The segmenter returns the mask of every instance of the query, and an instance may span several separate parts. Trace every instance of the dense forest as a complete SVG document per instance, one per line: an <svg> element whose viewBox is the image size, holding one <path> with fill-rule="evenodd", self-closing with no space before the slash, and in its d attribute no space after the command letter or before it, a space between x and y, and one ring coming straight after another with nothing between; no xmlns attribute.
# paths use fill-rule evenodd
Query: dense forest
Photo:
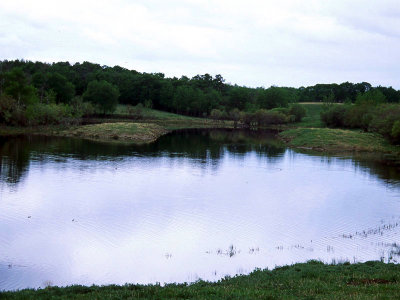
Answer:
<svg viewBox="0 0 400 300"><path fill-rule="evenodd" d="M297 121L305 113L298 107L290 105L291 103L313 101L354 103L360 95L368 94L380 98L385 102L400 103L400 92L390 87L373 87L368 83L318 84L314 86L296 88L272 86L268 88L261 87L253 88L226 83L221 75L212 76L208 74L177 78L167 78L161 73L142 73L117 66L111 67L87 62L71 64L69 62L47 63L18 60L11 61L5 60L0 62L0 123L16 125L57 123L61 120L72 120L87 115L112 113L118 104L125 104L133 107L137 105L176 113L200 117L211 117L217 119L242 119L247 124L266 117L268 122ZM239 115L245 111L248 115Z"/></svg>

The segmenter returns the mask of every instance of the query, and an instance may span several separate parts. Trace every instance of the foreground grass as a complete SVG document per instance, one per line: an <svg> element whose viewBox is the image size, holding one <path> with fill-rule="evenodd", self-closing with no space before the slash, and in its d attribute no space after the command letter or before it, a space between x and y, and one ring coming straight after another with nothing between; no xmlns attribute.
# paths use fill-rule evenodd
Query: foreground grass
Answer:
<svg viewBox="0 0 400 300"><path fill-rule="evenodd" d="M15 292L6 292L0 293L0 299L400 299L400 265L392 264L385 264L381 262L369 262L358 264L327 265L313 260L307 263L277 268L271 271L267 270L258 270L248 275L243 275L232 278L226 278L216 283L200 281L193 284L169 284L164 286L156 285L93 286L89 287L81 286L72 286L63 288L53 287L36 290L29 289Z"/></svg>
<svg viewBox="0 0 400 300"><path fill-rule="evenodd" d="M362 152L382 152L386 153L399 154L400 148L391 144L379 134L363 132L361 131L326 128L296 128L283 131L278 135L290 146L300 148L309 148L315 150L329 152L355 151Z"/></svg>

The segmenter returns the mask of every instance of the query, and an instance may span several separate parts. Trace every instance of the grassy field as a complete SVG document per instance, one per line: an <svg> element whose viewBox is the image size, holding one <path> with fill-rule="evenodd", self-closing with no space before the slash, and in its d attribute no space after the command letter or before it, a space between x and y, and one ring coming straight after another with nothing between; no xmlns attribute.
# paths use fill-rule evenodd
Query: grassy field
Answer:
<svg viewBox="0 0 400 300"><path fill-rule="evenodd" d="M215 283L200 281L193 284L170 284L163 286L155 285L93 286L89 287L81 286L74 286L62 288L52 287L36 290L25 290L14 292L6 292L0 293L0 299L400 299L400 265L377 262L369 262L358 264L327 265L316 261L311 261L307 263L281 267L271 270L257 270L249 275L244 275L223 279Z"/></svg>
<svg viewBox="0 0 400 300"><path fill-rule="evenodd" d="M142 110L142 115L144 119L156 119L181 120L202 120L201 118L197 118L178 114L162 111L143 107ZM117 107L116 111L113 113L116 115L129 115L129 113L126 105L122 105L120 103Z"/></svg>
<svg viewBox="0 0 400 300"><path fill-rule="evenodd" d="M319 103L299 103L302 104L305 108L307 113L306 117L303 118L302 121L295 124L296 127L308 127L319 128L324 127L324 125L321 120L320 117L320 113L322 112L323 108L323 104Z"/></svg>

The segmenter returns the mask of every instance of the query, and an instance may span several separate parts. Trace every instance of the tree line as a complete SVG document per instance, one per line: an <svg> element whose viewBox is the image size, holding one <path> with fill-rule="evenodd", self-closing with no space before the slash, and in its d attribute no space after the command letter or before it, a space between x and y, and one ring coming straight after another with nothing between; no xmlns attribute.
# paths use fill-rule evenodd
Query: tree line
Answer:
<svg viewBox="0 0 400 300"><path fill-rule="evenodd" d="M168 78L162 73L143 73L118 66L113 67L87 62L71 64L67 62L48 63L20 60L0 61L0 122L19 124L40 124L55 123L60 120L71 120L95 113L107 114L114 111L118 103L133 106L140 104L146 107L182 114L201 117L208 117L219 112L225 116L235 116L235 111L242 111L251 115L260 110L270 110L274 108L288 108L290 103L309 101L323 101L326 97L335 102L355 102L358 95L377 90L384 94L387 102L400 102L400 92L390 87L373 87L368 83L318 84L314 86L296 88L286 87L252 88L230 84L220 75L212 76L208 74L199 75L189 78L185 76Z"/></svg>

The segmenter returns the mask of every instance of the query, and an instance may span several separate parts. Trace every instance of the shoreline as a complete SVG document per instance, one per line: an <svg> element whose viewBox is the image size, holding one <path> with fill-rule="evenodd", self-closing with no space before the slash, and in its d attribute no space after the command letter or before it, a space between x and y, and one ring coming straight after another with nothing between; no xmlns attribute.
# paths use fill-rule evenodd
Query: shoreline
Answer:
<svg viewBox="0 0 400 300"><path fill-rule="evenodd" d="M123 285L87 286L75 285L63 287L50 286L45 288L8 291L0 291L0 299L99 299L103 298L112 299L172 299L180 298L189 299L253 299L257 298L270 299L284 298L289 299L303 298L312 299L370 299L395 298L400 297L400 264L386 263L378 261L372 261L351 264L347 262L336 264L327 264L314 260L303 263L276 267L272 270L264 269L256 269L248 275L237 275L233 277L225 277L216 282L212 282L199 280L192 283L172 283L163 285L157 284L127 284Z"/></svg>
<svg viewBox="0 0 400 300"><path fill-rule="evenodd" d="M143 120L131 121L111 120L113 119L86 125L21 127L0 126L0 137L6 137L22 135L37 135L46 136L80 138L89 140L102 142L142 144L154 142L162 136L178 129L204 128L213 129L234 129L231 121L216 122L208 119L202 119L194 121L180 120ZM340 129L328 128L319 128L295 126L271 126L257 130L273 130L277 131L276 137L284 143L287 147L301 151L322 153L327 154L334 154L351 153L355 154L364 153L375 153L390 156L394 159L400 159L400 146L392 145L381 135L374 133L363 132L359 130Z"/></svg>
<svg viewBox="0 0 400 300"><path fill-rule="evenodd" d="M363 153L375 153L400 158L400 146L391 144L382 136L375 133L363 132L359 130L340 129L328 128L309 128L297 127L284 130L278 133L277 137L285 143L290 148L306 151L312 151L322 153L331 154L352 153L356 154Z"/></svg>
<svg viewBox="0 0 400 300"><path fill-rule="evenodd" d="M162 136L175 130L196 128L200 129L205 128L213 129L224 128L232 128L230 122L217 123L209 120L200 121L160 120L139 120L135 121L113 120L106 120L106 122L97 122L92 124L64 126L60 125L56 126L15 127L9 126L0 126L0 137L10 137L24 135L33 135L53 137L63 137L78 138L101 142L108 142L113 143L118 142L122 143L143 144L150 143L155 141Z"/></svg>

